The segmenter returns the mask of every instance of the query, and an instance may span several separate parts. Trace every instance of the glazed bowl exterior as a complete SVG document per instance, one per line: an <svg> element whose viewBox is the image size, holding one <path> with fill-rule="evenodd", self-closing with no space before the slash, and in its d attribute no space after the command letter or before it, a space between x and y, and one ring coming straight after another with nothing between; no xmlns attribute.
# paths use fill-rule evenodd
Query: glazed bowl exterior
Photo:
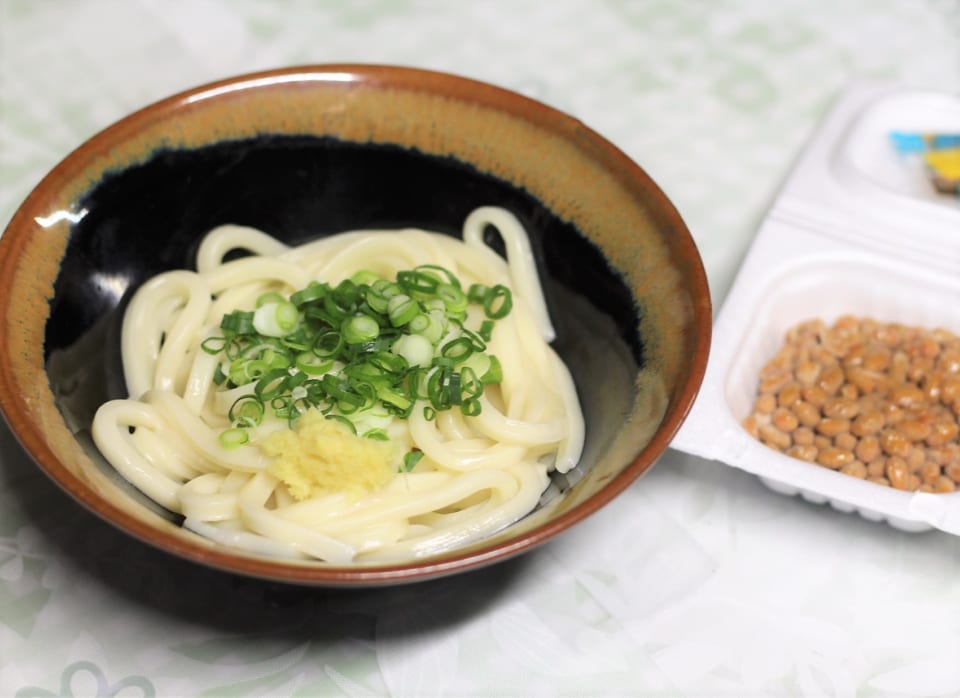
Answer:
<svg viewBox="0 0 960 698"><path fill-rule="evenodd" d="M646 472L669 444L695 399L704 373L710 341L711 307L706 277L696 246L674 206L644 171L608 141L572 117L513 92L462 77L410 68L362 65L327 65L289 68L236 77L183 92L138 111L91 138L55 167L20 206L0 239L0 408L17 438L43 471L82 505L120 529L169 553L226 571L273 580L325 586L377 585L434 578L505 560L549 540L599 509ZM467 213L481 204L510 208L528 229L557 333L556 348L573 373L585 414L587 434L583 460L569 476L555 479L539 507L523 520L491 538L440 556L393 564L333 565L268 558L216 545L180 527L176 517L145 500L104 461L89 436L93 412L106 399L126 396L120 365L118 332L125 302L142 281L164 270L191 267L199 239L210 227L227 222L256 226L291 244L348 229L416 226L455 234Z"/></svg>

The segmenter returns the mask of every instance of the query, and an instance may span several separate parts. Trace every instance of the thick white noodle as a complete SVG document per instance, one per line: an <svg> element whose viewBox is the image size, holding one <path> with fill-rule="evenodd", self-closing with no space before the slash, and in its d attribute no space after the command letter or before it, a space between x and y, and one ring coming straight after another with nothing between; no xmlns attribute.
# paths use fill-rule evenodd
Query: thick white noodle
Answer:
<svg viewBox="0 0 960 698"><path fill-rule="evenodd" d="M269 556L317 559L333 564L396 561L438 553L486 537L523 517L537 505L552 469L566 472L578 462L584 441L583 419L570 371L548 344L554 335L527 235L513 214L493 206L475 210L464 223L463 239L414 229L399 231L350 231L291 248L257 229L228 225L211 230L198 249L197 271L172 271L153 278L137 291L126 312L122 334L123 362L130 398L104 403L95 416L92 436L103 454L125 478L159 504L184 516L185 527L218 543ZM427 420L419 408L405 421L371 416L371 425L382 426L403 449L418 448L425 455L413 472L401 472L378 491L353 499L345 494L330 494L299 501L267 470L269 460L256 444L269 432L286 427L286 422L273 417L251 431L251 444L234 450L221 447L218 434L229 424L225 411L250 385L227 391L212 386L219 359L199 349L202 341L216 334L223 313L252 308L256 298L269 289L288 294L318 280L335 284L363 268L387 277L422 264L440 265L455 273L463 284L506 284L513 290L514 310L496 324L488 350L500 359L503 382L486 390L480 415L469 417L454 409ZM497 228L508 253L505 261L482 241L487 225ZM476 328L482 318L472 311L466 325ZM236 249L247 255L224 262Z"/></svg>
<svg viewBox="0 0 960 698"><path fill-rule="evenodd" d="M255 228L228 224L217 227L207 234L198 249L196 263L197 271L202 274L210 271L223 264L223 259L229 252L237 250L260 256L271 257L281 256L290 248L273 237Z"/></svg>
<svg viewBox="0 0 960 698"><path fill-rule="evenodd" d="M142 492L161 505L175 512L180 512L179 492L184 480L172 478L157 467L132 442L131 428L158 431L164 428L162 420L149 405L127 400L114 400L104 404L98 409L92 428L92 435L102 454L122 475Z"/></svg>
<svg viewBox="0 0 960 698"><path fill-rule="evenodd" d="M192 339L206 320L211 302L211 291L204 278L198 274L186 271L174 271L153 277L138 290L127 308L121 333L121 348L127 388L131 396L138 397L152 388L171 390L176 389L178 371L184 358L193 347Z"/></svg>
<svg viewBox="0 0 960 698"><path fill-rule="evenodd" d="M514 292L523 298L529 308L534 314L542 337L549 342L555 338L555 331L552 325L536 268L536 263L528 237L519 220L510 211L498 207L486 206L475 209L467 218L464 224L463 239L469 245L486 248L483 238L483 232L488 225L495 227L503 240L509 264L509 271Z"/></svg>

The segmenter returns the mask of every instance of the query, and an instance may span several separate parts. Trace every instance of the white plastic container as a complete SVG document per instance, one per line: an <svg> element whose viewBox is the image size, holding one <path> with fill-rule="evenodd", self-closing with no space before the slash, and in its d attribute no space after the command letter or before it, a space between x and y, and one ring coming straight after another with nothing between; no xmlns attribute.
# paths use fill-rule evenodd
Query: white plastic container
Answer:
<svg viewBox="0 0 960 698"><path fill-rule="evenodd" d="M903 492L788 457L761 444L740 427L753 406L760 370L782 344L786 330L802 321L819 318L830 324L842 314L960 333L960 198L935 193L921 168L910 168L891 146L891 131L960 132L960 96L875 85L856 85L844 94L820 127L765 218L716 319L712 351L700 396L671 446L682 451L734 466L755 474L773 490L913 531L937 528L960 536L960 492L941 494Z"/></svg>

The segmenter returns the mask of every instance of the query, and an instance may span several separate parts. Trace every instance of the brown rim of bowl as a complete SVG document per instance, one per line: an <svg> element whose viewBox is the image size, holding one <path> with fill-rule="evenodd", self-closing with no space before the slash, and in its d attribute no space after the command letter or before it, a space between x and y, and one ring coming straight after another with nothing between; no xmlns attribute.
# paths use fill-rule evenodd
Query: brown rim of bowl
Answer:
<svg viewBox="0 0 960 698"><path fill-rule="evenodd" d="M706 275L697 247L676 208L645 171L614 145L575 118L519 93L458 75L401 66L358 64L296 66L240 75L188 89L147 106L115 122L80 145L49 172L18 208L0 239L0 299L8 298L15 265L27 239L28 224L40 212L38 205L51 197L50 190L67 181L113 142L135 132L191 102L224 94L308 82L329 82L391 86L441 95L499 110L580 143L611 167L618 179L641 182L657 206L655 222L675 231L695 304L690 332L694 360L683 384L652 439L634 459L590 499L520 537L480 549L475 546L434 559L398 564L345 566L313 566L249 557L187 542L152 527L102 499L58 461L38 426L27 418L28 407L12 375L6 324L0 327L0 408L16 437L40 468L59 486L96 515L153 547L219 570L276 581L321 586L374 586L431 579L482 567L517 556L549 540L603 507L649 469L665 450L689 412L704 377L712 332L712 312Z"/></svg>

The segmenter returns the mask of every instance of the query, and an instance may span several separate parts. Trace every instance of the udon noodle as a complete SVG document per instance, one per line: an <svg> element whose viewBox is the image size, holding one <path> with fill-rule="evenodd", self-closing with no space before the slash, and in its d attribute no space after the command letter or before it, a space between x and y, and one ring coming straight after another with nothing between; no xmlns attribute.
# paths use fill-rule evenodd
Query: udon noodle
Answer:
<svg viewBox="0 0 960 698"><path fill-rule="evenodd" d="M93 426L94 441L110 463L136 487L164 508L183 516L183 526L219 543L261 554L322 560L334 564L397 561L435 554L490 536L534 510L553 470L566 472L578 463L584 439L583 419L572 377L550 344L554 334L526 233L511 212L486 206L468 215L460 238L417 229L350 231L291 248L257 229L224 225L207 233L197 253L196 271L178 270L159 274L136 291L124 315L121 353L129 398L109 401L97 411ZM362 490L327 488L296 496L292 483L277 474L277 434L294 434L308 411L302 406L278 415L267 407L260 421L239 423L230 411L251 394L255 381L223 382L230 362L210 347L222 342L224 317L238 310L253 312L265 296L285 300L319 280L333 287L358 274L391 280L405 269L448 270L462 287L510 288L513 308L492 323L475 301L469 304L460 323L453 323L441 344L460 333L474 338L485 329L484 354L499 364L499 374L472 399L472 409L433 409L424 398L406 410L373 408L346 415L357 434L378 435L377 444L389 449L389 475L376 485ZM507 252L505 260L483 241L487 226L497 229ZM323 415L343 421L338 407L327 405ZM351 436L350 448L371 445L367 438ZM434 368L420 372L426 383ZM332 374L340 365L318 369ZM234 444L222 437L240 435Z"/></svg>

